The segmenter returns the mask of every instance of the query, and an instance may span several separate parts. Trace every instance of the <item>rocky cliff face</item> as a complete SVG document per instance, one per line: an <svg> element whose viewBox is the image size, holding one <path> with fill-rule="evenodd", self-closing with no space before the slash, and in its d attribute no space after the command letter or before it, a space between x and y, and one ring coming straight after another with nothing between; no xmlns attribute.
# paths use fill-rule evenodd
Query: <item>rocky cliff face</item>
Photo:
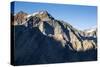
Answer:
<svg viewBox="0 0 100 67"><path fill-rule="evenodd" d="M28 52L29 50L29 54L33 56L34 56L33 59L31 60L31 63L41 63L42 61L44 62L43 63L48 62L48 63L57 62L75 61L82 60L96 59L96 52L95 52L97 48L97 31L96 29L90 32L88 31L90 30L81 31L74 28L73 26L66 22L58 20L54 18L46 11L41 11L34 13L30 15L26 14L23 14L23 12L16 14L14 22L15 32L15 39L16 39L15 43L17 47L16 50L16 56L17 54L16 62L18 61L19 65L22 60L20 60L20 63L18 60L19 56L21 59L20 55L20 53L22 53L26 55L27 56L24 51L28 50L26 51ZM33 51L36 49L37 50L36 53L37 56L40 61L41 62L38 62L32 61L34 59L35 61L35 55L33 55L34 51L33 54L31 51ZM29 58L29 56L27 59L25 56L24 60L25 58L27 63ZM42 54L37 52L41 51L44 53ZM41 55L42 59L38 56ZM51 60L47 58L51 58L53 60ZM84 59L83 56L86 56ZM43 58L44 59L46 60L43 61ZM21 52L22 50L24 52ZM90 54L90 56L87 55ZM23 54L22 58L24 56ZM22 45L23 47L20 46ZM82 52L83 54L80 53ZM38 53L39 55L37 55ZM47 52L44 52L45 51ZM88 52L89 51L91 52ZM85 52L87 53L84 53Z"/></svg>
<svg viewBox="0 0 100 67"><path fill-rule="evenodd" d="M38 27L39 29L45 36L52 37L56 40L61 42L63 44L60 44L64 47L65 45L70 46L68 47L72 50L80 51L84 51L90 49L96 48L97 47L96 43L97 45L96 38L97 38L96 35L97 37L96 32L97 34L96 29L92 31L89 32L89 30L83 31L80 32L80 31L74 28L74 27L67 23L66 22L54 19L47 11L40 11L35 13L34 13L30 15L27 15L27 14L23 12L19 12L15 17L15 24L13 25L25 25L27 27L31 27L29 28L34 27Z"/></svg>

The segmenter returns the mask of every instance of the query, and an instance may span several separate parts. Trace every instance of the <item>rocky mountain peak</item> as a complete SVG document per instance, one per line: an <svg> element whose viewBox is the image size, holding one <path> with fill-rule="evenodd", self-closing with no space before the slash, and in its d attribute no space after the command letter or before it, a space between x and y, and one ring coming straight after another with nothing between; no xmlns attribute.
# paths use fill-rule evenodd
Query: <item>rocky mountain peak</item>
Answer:
<svg viewBox="0 0 100 67"><path fill-rule="evenodd" d="M33 14L28 15L27 18L34 16L35 16L41 19L41 21L48 21L54 18L46 11L41 10L43 11L38 11L33 13Z"/></svg>
<svg viewBox="0 0 100 67"><path fill-rule="evenodd" d="M25 16L29 15L28 14L22 11L18 12L14 17L14 25L18 25L16 24L21 25L22 25L24 21L25 23L26 19Z"/></svg>
<svg viewBox="0 0 100 67"><path fill-rule="evenodd" d="M23 11L20 11L16 14L28 14Z"/></svg>
<svg viewBox="0 0 100 67"><path fill-rule="evenodd" d="M22 25L26 26L26 27L31 29L35 27L36 27L40 30L42 34L48 37L52 38L57 41L61 42L61 45L64 47L68 46L71 50L78 51L84 51L98 47L97 46L96 47L97 41L96 39L97 35L95 35L96 33L96 31L92 33L88 33L84 31L80 32L80 31L76 29L71 25L70 24L63 21L58 20L54 18L46 11L39 11L32 14L28 15L27 15L22 12L19 12L15 17L16 21L13 22L18 23L14 25Z"/></svg>
<svg viewBox="0 0 100 67"><path fill-rule="evenodd" d="M48 11L43 10L39 11L39 14L44 14L48 15L50 13L46 12Z"/></svg>
<svg viewBox="0 0 100 67"><path fill-rule="evenodd" d="M53 18L47 11L39 11L31 14L27 14L22 11L20 11L15 15L11 14L11 22L12 24L11 31L12 29L11 33L13 33L11 38L14 38L11 40L13 40L15 48L14 47L15 52L14 55L16 59L15 60L16 63L18 64L22 63L23 64L28 64L33 63L31 64L52 63L65 62L78 61L97 60L97 35L94 35L97 33L97 29L90 29L86 31L81 31L75 28L69 23L62 21L58 19ZM14 23L14 24L12 23L13 21ZM13 20L14 18L14 22Z"/></svg>

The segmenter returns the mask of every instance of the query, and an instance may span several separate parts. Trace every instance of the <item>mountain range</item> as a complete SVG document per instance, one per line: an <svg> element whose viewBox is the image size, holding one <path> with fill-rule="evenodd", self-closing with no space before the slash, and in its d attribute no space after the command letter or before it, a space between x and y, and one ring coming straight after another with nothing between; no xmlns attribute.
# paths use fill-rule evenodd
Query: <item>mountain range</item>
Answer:
<svg viewBox="0 0 100 67"><path fill-rule="evenodd" d="M80 61L84 61L97 60L97 28L90 29L84 30L79 30L75 28L67 22L60 20L56 19L50 14L46 11L39 11L32 14L28 14L22 11L20 11L15 15L11 14L11 20L12 32L14 33L13 38L14 36L15 47L14 49L15 65L32 64L39 64L54 63L69 62Z"/></svg>

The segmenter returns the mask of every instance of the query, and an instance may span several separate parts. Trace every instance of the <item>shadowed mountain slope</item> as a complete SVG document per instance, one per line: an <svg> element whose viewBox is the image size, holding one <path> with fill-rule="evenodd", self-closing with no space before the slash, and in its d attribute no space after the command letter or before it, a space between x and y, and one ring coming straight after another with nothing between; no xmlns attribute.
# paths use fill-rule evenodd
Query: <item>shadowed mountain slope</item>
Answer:
<svg viewBox="0 0 100 67"><path fill-rule="evenodd" d="M15 34L14 38L15 40L15 50L14 48L15 65L33 64L38 64L55 63L66 62L81 61L85 61L96 60L97 58L97 31L95 28L94 30L90 32L86 31L82 31L78 30L68 23L63 21L58 20L54 18L46 11L41 11L34 13L30 15L26 14L22 17L24 17L24 19L19 19L15 20L14 21L15 24L12 24L12 28L14 28L12 32L16 33ZM25 20L20 23L19 25L19 22L21 20ZM23 12L19 12L22 14L23 14ZM14 17L15 17L18 15L16 14ZM19 21L18 21L16 20L20 20Z"/></svg>

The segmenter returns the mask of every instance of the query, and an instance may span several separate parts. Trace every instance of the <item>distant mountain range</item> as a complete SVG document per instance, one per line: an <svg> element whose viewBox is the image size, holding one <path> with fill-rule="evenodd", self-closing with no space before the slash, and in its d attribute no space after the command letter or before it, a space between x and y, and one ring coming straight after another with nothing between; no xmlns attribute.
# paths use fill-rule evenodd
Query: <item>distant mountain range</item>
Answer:
<svg viewBox="0 0 100 67"><path fill-rule="evenodd" d="M46 11L39 11L32 14L28 14L22 11L20 11L15 15L11 14L12 20L11 19L12 28L14 29L12 29L15 35L15 59L16 65L19 64L36 64L49 63L53 63L66 62L81 61L96 60L97 58L97 28L89 29L82 31L75 28L67 22L56 19Z"/></svg>

